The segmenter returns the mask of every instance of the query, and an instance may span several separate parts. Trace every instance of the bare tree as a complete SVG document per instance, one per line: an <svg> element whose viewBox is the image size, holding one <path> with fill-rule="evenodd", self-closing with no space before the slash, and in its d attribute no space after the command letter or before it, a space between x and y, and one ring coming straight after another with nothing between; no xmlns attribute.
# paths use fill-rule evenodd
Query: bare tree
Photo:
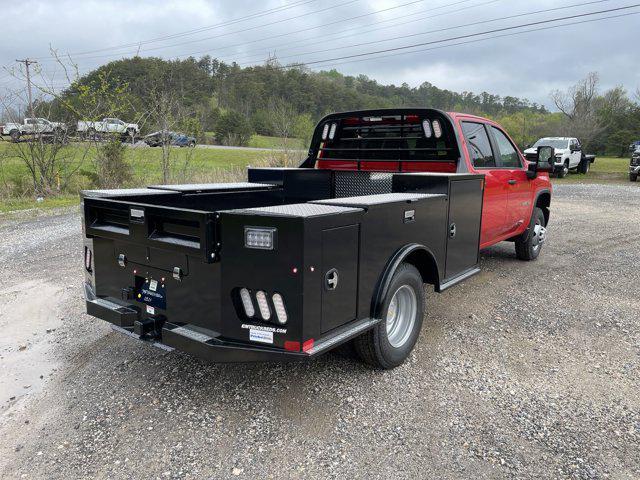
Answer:
<svg viewBox="0 0 640 480"><path fill-rule="evenodd" d="M556 106L565 116L568 122L568 129L570 134L581 139L584 144L588 144L592 142L599 133L605 129L597 115L599 76L597 72L590 72L587 77L565 91L556 90L551 93L551 98Z"/></svg>

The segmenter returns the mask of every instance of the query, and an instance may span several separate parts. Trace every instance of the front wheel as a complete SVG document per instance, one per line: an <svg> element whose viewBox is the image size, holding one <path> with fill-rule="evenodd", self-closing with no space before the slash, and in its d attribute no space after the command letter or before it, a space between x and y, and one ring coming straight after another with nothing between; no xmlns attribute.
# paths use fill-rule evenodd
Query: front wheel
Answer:
<svg viewBox="0 0 640 480"><path fill-rule="evenodd" d="M535 260L538 256L546 239L546 223L543 211L539 208L535 207L532 214L529 229L522 235L515 240L515 246L516 254L518 259L528 261Z"/></svg>
<svg viewBox="0 0 640 480"><path fill-rule="evenodd" d="M557 178L564 178L568 175L569 171L569 166L568 162L565 162L560 169L557 174Z"/></svg>
<svg viewBox="0 0 640 480"><path fill-rule="evenodd" d="M387 295L383 302L382 319L374 328L354 340L355 350L363 361L377 368L388 369L395 368L404 362L414 347L420 333L425 307L424 289L422 277L417 269L412 265L404 263L397 269L392 278Z"/></svg>
<svg viewBox="0 0 640 480"><path fill-rule="evenodd" d="M20 131L16 130L12 130L10 133L10 137L13 142L18 142L21 136L21 135Z"/></svg>

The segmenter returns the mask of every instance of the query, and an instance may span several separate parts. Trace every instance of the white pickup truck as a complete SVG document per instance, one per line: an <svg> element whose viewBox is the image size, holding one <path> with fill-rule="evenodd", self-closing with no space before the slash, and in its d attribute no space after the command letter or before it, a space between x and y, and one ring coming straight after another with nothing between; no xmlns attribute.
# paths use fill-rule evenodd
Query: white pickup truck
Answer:
<svg viewBox="0 0 640 480"><path fill-rule="evenodd" d="M52 135L56 135L61 137L66 133L67 129L66 124L59 122L52 122L44 118L25 118L23 123L7 123L2 126L2 135L7 135L11 137L12 141L17 142L22 135L31 135L35 134Z"/></svg>
<svg viewBox="0 0 640 480"><path fill-rule="evenodd" d="M78 121L77 126L77 133L84 133L90 136L95 136L98 134L119 134L128 137L136 137L139 133L139 124L127 123L117 118L105 118L101 121Z"/></svg>
<svg viewBox="0 0 640 480"><path fill-rule="evenodd" d="M530 146L525 149L524 153L525 157L531 158L536 157L538 146L552 146L555 150L555 167L554 172L558 178L562 178L566 177L570 170L575 170L580 173L587 174L590 168L590 164L595 161L595 155L585 155L578 139L573 137L546 137L540 139Z"/></svg>

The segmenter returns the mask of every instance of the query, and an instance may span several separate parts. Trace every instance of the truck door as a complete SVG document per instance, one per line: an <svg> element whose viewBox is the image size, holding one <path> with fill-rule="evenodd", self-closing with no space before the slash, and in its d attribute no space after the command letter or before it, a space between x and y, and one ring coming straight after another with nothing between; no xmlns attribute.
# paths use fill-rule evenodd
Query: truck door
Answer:
<svg viewBox="0 0 640 480"><path fill-rule="evenodd" d="M481 245L489 244L506 232L506 224L508 193L507 187L510 176L510 172L496 168L496 161L486 129L483 123L462 120L461 124L469 157L474 171L485 175L485 185L482 214Z"/></svg>
<svg viewBox="0 0 640 480"><path fill-rule="evenodd" d="M526 170L524 162L515 146L504 132L495 126L491 126L490 128L494 141L496 153L497 167L508 173L507 187L508 193L506 226L508 231L515 231L530 220L532 195L529 183L530 182L526 175Z"/></svg>
<svg viewBox="0 0 640 480"><path fill-rule="evenodd" d="M571 139L569 143L570 155L570 168L574 168L578 166L581 160L582 154L580 145L577 139Z"/></svg>

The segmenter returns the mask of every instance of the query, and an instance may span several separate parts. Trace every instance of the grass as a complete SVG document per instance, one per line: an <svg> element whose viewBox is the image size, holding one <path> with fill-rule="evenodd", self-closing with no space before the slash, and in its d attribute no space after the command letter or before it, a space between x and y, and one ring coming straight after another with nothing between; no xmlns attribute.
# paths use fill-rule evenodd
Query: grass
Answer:
<svg viewBox="0 0 640 480"><path fill-rule="evenodd" d="M297 149L303 149L306 147L301 139L293 138L289 138L287 139L278 137L259 135L253 135L248 144L249 147L257 148L272 149L288 148Z"/></svg>
<svg viewBox="0 0 640 480"><path fill-rule="evenodd" d="M563 179L553 178L552 181L559 184L566 183L629 183L628 173L629 159L625 157L621 158L613 157L596 157L595 161L591 166L589 173L584 175L571 172L568 176Z"/></svg>
<svg viewBox="0 0 640 480"><path fill-rule="evenodd" d="M66 177L71 178L62 195L46 199L38 204L34 197L21 194L31 190L29 171L21 159L15 156L15 145L0 142L0 212L33 208L44 209L69 205L78 201L77 192L82 189L94 188L90 179L95 170L93 160L97 154L96 148L80 144L68 145L64 150L64 163L60 168L60 177L63 184ZM208 182L219 178L223 181L229 181L238 177L247 165L252 164L256 165L268 160L269 151L237 150L172 148L169 158L179 172L187 162L186 174L172 179L172 183L191 182ZM162 183L162 172L161 165L162 151L158 148L127 148L125 158L132 169L132 175L126 186L134 187Z"/></svg>

